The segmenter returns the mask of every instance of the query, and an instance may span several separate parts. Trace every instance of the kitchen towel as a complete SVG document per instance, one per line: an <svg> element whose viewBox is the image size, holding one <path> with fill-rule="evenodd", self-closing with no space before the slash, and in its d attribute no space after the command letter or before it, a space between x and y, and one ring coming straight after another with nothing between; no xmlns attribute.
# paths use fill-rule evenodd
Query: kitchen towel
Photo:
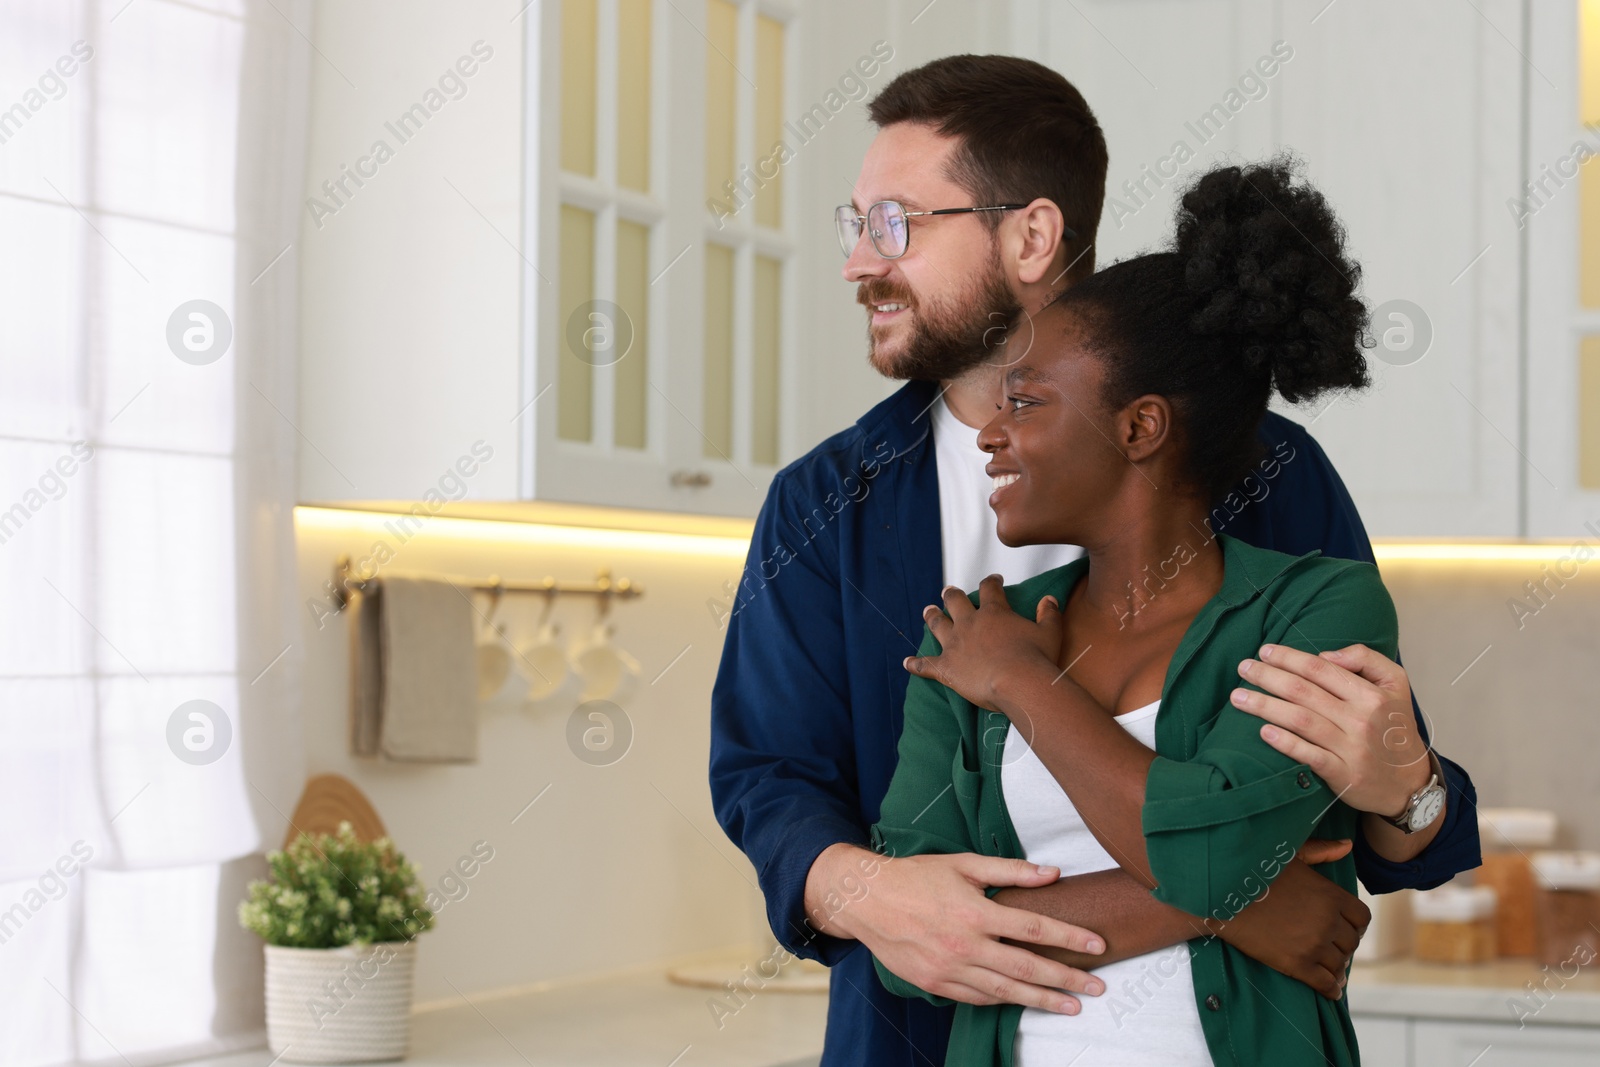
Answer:
<svg viewBox="0 0 1600 1067"><path fill-rule="evenodd" d="M423 762L477 762L476 654L473 639L471 596L447 582L418 578L388 577L352 603L351 750L357 754L381 754L392 760Z"/></svg>

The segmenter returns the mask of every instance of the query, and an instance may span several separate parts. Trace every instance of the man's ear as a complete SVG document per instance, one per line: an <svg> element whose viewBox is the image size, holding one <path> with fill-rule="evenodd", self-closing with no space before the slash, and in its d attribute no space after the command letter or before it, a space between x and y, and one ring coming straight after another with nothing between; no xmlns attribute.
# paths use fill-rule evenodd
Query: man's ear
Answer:
<svg viewBox="0 0 1600 1067"><path fill-rule="evenodd" d="M1016 265L1020 282L1025 285L1053 281L1049 275L1062 243L1064 220L1060 208L1050 199L1038 198L1016 213L1017 257Z"/></svg>
<svg viewBox="0 0 1600 1067"><path fill-rule="evenodd" d="M1155 394L1148 394L1135 399L1119 410L1114 426L1116 443L1130 461L1137 463L1155 454L1173 433L1173 408L1166 397Z"/></svg>

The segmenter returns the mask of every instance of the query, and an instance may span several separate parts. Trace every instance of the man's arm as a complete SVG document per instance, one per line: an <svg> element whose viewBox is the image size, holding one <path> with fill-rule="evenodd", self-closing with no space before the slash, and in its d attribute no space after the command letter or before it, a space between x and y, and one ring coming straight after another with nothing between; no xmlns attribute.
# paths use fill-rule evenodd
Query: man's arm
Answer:
<svg viewBox="0 0 1600 1067"><path fill-rule="evenodd" d="M804 905L805 882L813 861L827 848L843 841L864 847L869 840L857 787L855 737L848 692L843 688L846 658L835 545L826 537L792 539L789 532L812 505L781 473L773 482L754 529L750 550L728 619L728 629L711 703L710 784L715 813L725 832L753 863L765 899L769 923L779 942L793 954L833 965L855 946L818 932Z"/></svg>

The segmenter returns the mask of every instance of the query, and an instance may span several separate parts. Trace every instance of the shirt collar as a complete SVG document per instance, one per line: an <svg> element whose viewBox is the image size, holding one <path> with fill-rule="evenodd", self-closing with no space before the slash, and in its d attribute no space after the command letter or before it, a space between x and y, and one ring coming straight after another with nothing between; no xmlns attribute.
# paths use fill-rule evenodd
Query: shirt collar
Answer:
<svg viewBox="0 0 1600 1067"><path fill-rule="evenodd" d="M893 394L867 412L857 423L858 429L873 443L880 441L887 443L897 457L915 449L927 440L932 426L932 405L943 393L937 382L909 381Z"/></svg>
<svg viewBox="0 0 1600 1067"><path fill-rule="evenodd" d="M1223 534L1215 534L1215 538L1223 552L1224 572L1222 586L1212 600L1202 608L1197 619L1215 609L1242 605L1261 594L1288 569L1300 560L1320 556L1320 549L1298 557L1256 547L1242 540ZM1087 570L1089 559L1085 556L1064 565L1057 580L1058 588L1053 591L1061 603ZM1191 547L1198 548L1203 537L1198 531Z"/></svg>

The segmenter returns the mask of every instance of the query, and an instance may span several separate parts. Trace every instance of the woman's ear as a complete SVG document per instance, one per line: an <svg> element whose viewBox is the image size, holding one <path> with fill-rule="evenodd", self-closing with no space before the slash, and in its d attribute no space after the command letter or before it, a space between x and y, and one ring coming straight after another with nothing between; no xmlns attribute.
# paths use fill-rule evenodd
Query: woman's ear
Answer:
<svg viewBox="0 0 1600 1067"><path fill-rule="evenodd" d="M1116 425L1119 446L1129 460L1136 463L1148 459L1158 451L1170 436L1173 428L1173 408L1165 396L1149 394L1134 399L1119 412Z"/></svg>

